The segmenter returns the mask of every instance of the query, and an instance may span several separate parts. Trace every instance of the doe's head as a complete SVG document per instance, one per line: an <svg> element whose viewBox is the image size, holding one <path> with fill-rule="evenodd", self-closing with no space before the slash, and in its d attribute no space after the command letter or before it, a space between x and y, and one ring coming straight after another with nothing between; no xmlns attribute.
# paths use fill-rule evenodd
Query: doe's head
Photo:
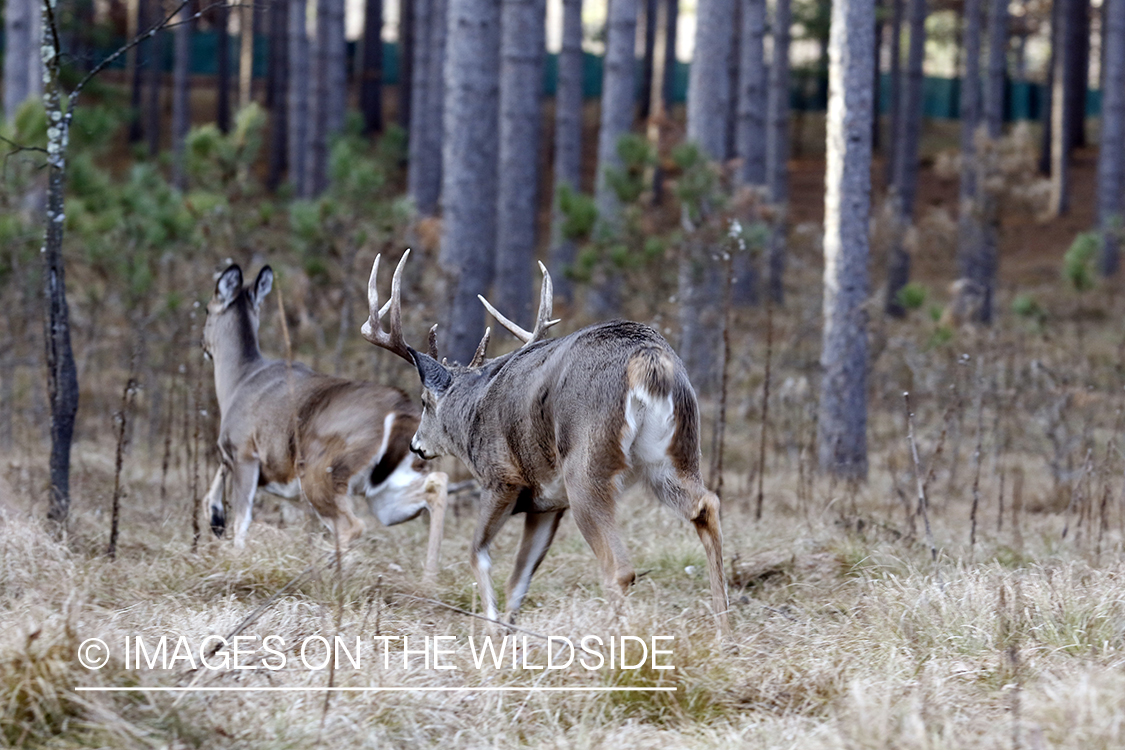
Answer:
<svg viewBox="0 0 1125 750"><path fill-rule="evenodd" d="M256 351L258 346L259 310L262 299L271 291L274 274L268 265L262 268L251 285L244 287L241 268L236 264L232 264L219 275L213 295L207 306L207 316L203 329L202 345L205 356L213 358L226 343L235 344L241 351L250 346Z"/></svg>

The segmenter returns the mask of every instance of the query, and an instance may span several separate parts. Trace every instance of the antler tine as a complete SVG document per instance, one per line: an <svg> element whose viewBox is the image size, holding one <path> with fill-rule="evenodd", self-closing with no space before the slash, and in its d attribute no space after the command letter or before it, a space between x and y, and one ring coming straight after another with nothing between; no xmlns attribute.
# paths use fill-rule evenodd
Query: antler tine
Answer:
<svg viewBox="0 0 1125 750"><path fill-rule="evenodd" d="M500 324L515 336L526 344L533 341L533 333L524 329L507 318L488 302L483 296L478 294L478 298L482 303L486 309Z"/></svg>
<svg viewBox="0 0 1125 750"><path fill-rule="evenodd" d="M518 338L527 346L541 339L548 329L560 322L560 319L551 319L553 304L553 285L549 273L541 261L539 265L544 278L541 286L540 303L535 326L532 331L527 331L504 316L481 295L477 296L487 310L501 325Z"/></svg>
<svg viewBox="0 0 1125 750"><path fill-rule="evenodd" d="M468 366L471 368L479 367L484 362L486 351L490 340L491 328L486 326L486 330L481 340L473 357Z"/></svg>
<svg viewBox="0 0 1125 750"><path fill-rule="evenodd" d="M540 260L538 264L543 276L541 287L540 303L535 328L533 332L533 340L538 340L547 329L559 323L561 319L551 319L553 308L553 283L545 265Z"/></svg>
<svg viewBox="0 0 1125 750"><path fill-rule="evenodd" d="M407 248L393 274L390 300L380 309L377 286L378 272L381 254L374 261L368 287L369 317L362 327L361 332L365 339L371 343L394 353L412 363L414 359L402 335L401 310L401 275L410 252ZM381 324L382 318L389 313L389 330L384 331Z"/></svg>
<svg viewBox="0 0 1125 750"><path fill-rule="evenodd" d="M436 360L438 358L437 343L437 332L438 324L434 324L429 330L428 339L428 353L430 357Z"/></svg>

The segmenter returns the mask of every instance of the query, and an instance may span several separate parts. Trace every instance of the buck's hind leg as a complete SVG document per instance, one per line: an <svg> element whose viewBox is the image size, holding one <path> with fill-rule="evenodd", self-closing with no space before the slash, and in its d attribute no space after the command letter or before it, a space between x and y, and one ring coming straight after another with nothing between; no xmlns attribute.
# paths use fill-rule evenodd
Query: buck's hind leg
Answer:
<svg viewBox="0 0 1125 750"><path fill-rule="evenodd" d="M220 464L206 497L205 503L210 512L210 526L213 533L216 537L221 538L224 532L226 524L225 509L223 503L224 486L228 471L225 465Z"/></svg>
<svg viewBox="0 0 1125 750"><path fill-rule="evenodd" d="M514 623L515 616L528 590L530 581L534 573L541 563L552 542L565 510L536 513L525 513L525 523L520 547L515 566L507 584L506 592L507 620Z"/></svg>
<svg viewBox="0 0 1125 750"><path fill-rule="evenodd" d="M635 572L615 521L615 502L619 491L617 478L613 477L606 479L591 478L584 467L567 471L565 483L567 493L575 520L584 538L593 550L602 567L604 592L620 611L624 594L635 579Z"/></svg>
<svg viewBox="0 0 1125 750"><path fill-rule="evenodd" d="M723 564L722 543L722 533L720 521L720 502L718 496L706 489L700 478L665 473L649 479L648 484L660 501L680 514L684 519L692 522L705 550L713 611L723 635L730 634L727 614L728 604Z"/></svg>

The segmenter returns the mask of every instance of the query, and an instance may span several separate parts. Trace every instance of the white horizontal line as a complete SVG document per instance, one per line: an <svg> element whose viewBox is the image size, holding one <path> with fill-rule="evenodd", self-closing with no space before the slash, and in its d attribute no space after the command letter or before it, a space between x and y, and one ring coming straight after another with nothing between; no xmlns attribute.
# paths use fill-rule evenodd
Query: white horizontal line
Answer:
<svg viewBox="0 0 1125 750"><path fill-rule="evenodd" d="M98 687L77 686L73 689L78 692L677 692L677 687L640 686L636 687L529 687L513 686L483 687L420 687L398 686L388 687L292 686L234 687Z"/></svg>

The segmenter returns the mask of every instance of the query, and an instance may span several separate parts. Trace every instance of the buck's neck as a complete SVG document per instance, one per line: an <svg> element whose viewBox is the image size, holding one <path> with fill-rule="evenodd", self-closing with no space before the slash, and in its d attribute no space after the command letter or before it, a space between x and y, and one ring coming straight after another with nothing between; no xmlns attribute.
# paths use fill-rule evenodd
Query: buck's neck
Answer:
<svg viewBox="0 0 1125 750"><path fill-rule="evenodd" d="M226 325L214 345L212 353L214 364L214 371L216 394L221 414L227 412L239 383L250 374L261 366L264 361L260 350L257 332L251 322L248 312L239 310L234 312L234 320L224 321Z"/></svg>

